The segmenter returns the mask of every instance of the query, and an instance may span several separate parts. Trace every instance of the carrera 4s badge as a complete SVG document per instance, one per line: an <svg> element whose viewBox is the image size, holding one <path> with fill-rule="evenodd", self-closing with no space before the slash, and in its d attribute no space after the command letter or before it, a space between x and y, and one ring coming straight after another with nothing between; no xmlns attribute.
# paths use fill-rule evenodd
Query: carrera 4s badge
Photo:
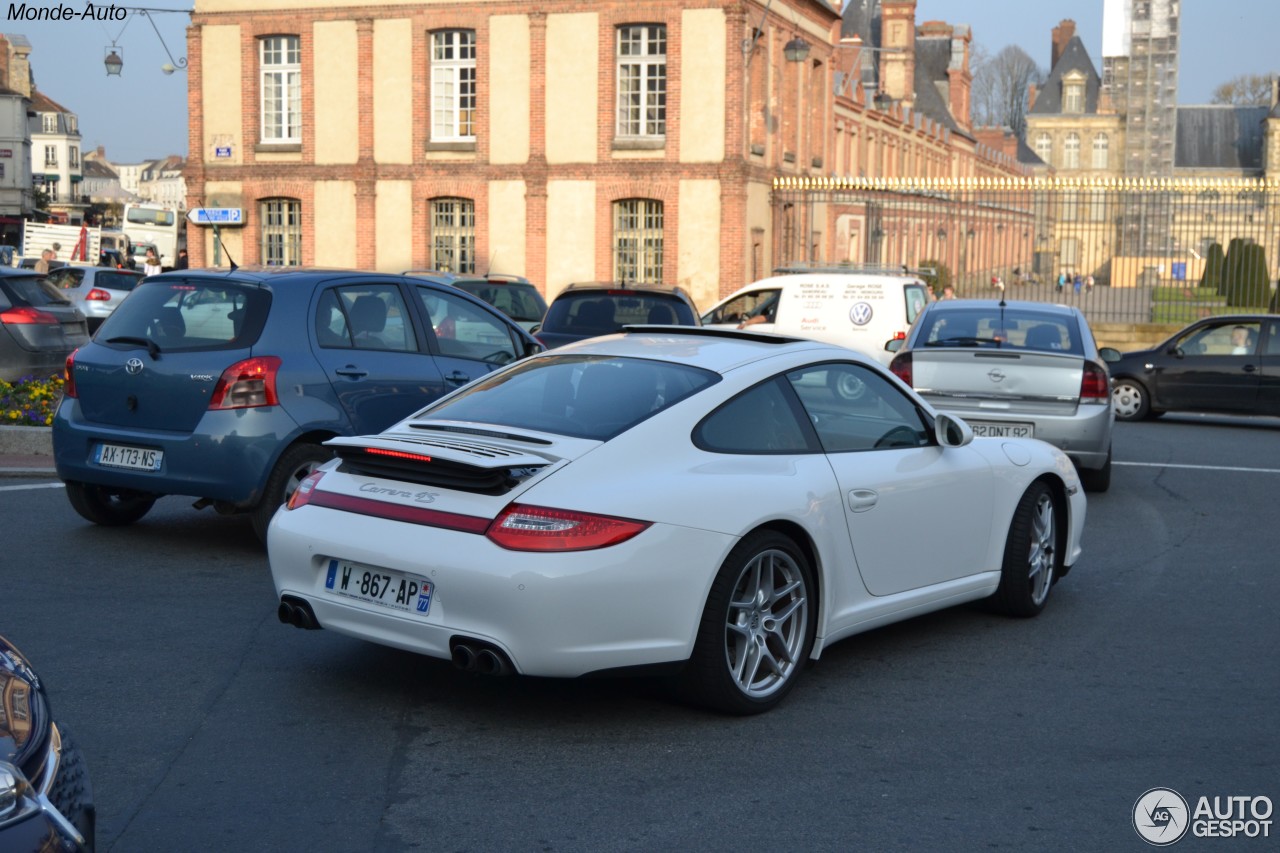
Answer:
<svg viewBox="0 0 1280 853"><path fill-rule="evenodd" d="M373 483L365 483L360 486L359 491L369 493L384 495L389 497L406 498L421 503L432 503L439 494L427 491L417 492L387 488L379 486Z"/></svg>

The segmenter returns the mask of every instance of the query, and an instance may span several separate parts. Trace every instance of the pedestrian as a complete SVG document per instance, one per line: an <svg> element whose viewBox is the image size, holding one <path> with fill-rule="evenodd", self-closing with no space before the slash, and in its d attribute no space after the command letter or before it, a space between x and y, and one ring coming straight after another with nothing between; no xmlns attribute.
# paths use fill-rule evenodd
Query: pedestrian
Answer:
<svg viewBox="0 0 1280 853"><path fill-rule="evenodd" d="M1012 271L1013 279L1016 286L1020 286L1026 284L1019 266L1015 266Z"/></svg>
<svg viewBox="0 0 1280 853"><path fill-rule="evenodd" d="M1057 280L1056 290L1061 293L1064 289L1067 281L1067 272L1061 271Z"/></svg>
<svg viewBox="0 0 1280 853"><path fill-rule="evenodd" d="M1090 274L1085 277L1085 289L1086 293L1091 292L1094 286L1095 282L1094 276Z"/></svg>
<svg viewBox="0 0 1280 853"><path fill-rule="evenodd" d="M41 251L40 259L35 263L34 268L37 273L42 274L47 274L50 270L50 261L54 259L54 252L47 248Z"/></svg>
<svg viewBox="0 0 1280 853"><path fill-rule="evenodd" d="M162 270L159 259L156 256L154 248L149 247L146 251L146 256L144 262L144 275L148 276L160 274Z"/></svg>
<svg viewBox="0 0 1280 853"><path fill-rule="evenodd" d="M943 287L941 299L944 300L952 300L957 299L954 286L948 284Z"/></svg>
<svg viewBox="0 0 1280 853"><path fill-rule="evenodd" d="M186 249L179 249L174 266L174 270L183 270L188 269L188 257Z"/></svg>
<svg viewBox="0 0 1280 853"><path fill-rule="evenodd" d="M1076 273L1073 279L1073 289L1077 296L1081 292L1083 285L1083 280L1080 274Z"/></svg>

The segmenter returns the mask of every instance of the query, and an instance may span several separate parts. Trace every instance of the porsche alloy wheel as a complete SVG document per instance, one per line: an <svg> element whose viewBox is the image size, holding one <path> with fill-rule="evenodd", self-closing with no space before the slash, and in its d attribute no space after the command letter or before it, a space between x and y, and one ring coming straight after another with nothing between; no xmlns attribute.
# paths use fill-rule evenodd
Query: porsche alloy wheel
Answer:
<svg viewBox="0 0 1280 853"><path fill-rule="evenodd" d="M1024 494L1014 514L1007 539L1000 583L994 598L998 607L1010 615L1027 617L1037 615L1045 606L1062 561L1059 545L1058 512L1052 492L1043 482L1035 482Z"/></svg>
<svg viewBox="0 0 1280 853"><path fill-rule="evenodd" d="M686 674L687 685L699 702L730 713L749 714L770 710L791 690L811 650L815 628L812 571L806 558L790 539L768 530L747 536L726 560L710 592L692 662Z"/></svg>

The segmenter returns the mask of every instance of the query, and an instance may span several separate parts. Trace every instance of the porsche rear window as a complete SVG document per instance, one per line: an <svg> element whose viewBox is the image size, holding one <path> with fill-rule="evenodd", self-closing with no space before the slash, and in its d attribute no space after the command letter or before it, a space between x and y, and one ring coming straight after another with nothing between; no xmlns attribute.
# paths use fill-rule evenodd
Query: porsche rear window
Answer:
<svg viewBox="0 0 1280 853"><path fill-rule="evenodd" d="M414 421L463 421L525 429L600 440L610 439L649 417L719 381L719 374L686 365L644 359L592 356L564 356L528 360L498 372L416 415Z"/></svg>

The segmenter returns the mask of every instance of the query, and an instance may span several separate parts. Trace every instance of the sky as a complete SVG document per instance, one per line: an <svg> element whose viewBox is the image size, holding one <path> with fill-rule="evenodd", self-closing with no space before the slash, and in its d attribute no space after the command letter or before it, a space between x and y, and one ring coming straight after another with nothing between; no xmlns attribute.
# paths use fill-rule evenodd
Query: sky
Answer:
<svg viewBox="0 0 1280 853"><path fill-rule="evenodd" d="M31 59L37 86L43 93L78 115L85 151L103 146L110 161L129 164L187 152L187 71L180 69L166 77L159 68L169 60L166 45L176 64L186 56L187 13L141 15L131 11L123 22L87 20L42 21L10 20L9 13L17 4L0 1L0 32L26 35L33 47ZM1245 73L1280 73L1280 53L1273 44L1280 27L1280 3L1275 0L1185 0L1181 3L1179 103L1208 103L1216 85ZM938 20L971 25L975 41L993 55L1009 43L1023 47L1041 66L1048 66L1051 31L1064 17L1073 19L1096 67L1101 71L1102 0L917 0L917 21ZM102 62L112 43L123 49L124 69L120 77L107 77ZM55 8L60 4L79 12L85 0L27 0L27 8Z"/></svg>

